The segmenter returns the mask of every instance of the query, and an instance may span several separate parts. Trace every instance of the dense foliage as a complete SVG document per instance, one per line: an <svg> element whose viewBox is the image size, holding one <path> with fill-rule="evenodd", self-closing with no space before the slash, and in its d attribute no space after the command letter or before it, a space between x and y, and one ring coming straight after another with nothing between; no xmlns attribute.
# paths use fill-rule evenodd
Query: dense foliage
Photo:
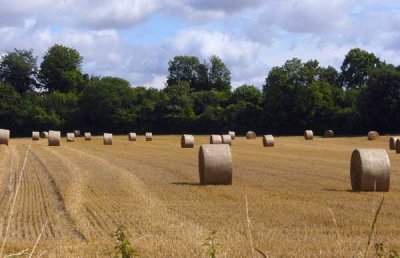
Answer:
<svg viewBox="0 0 400 258"><path fill-rule="evenodd" d="M142 87L132 87L129 82L121 78L111 77L90 77L80 71L83 59L77 50L60 45L53 45L45 54L39 68L32 50L15 50L2 56L0 60L0 128L12 129L13 135L29 135L32 130L58 129L65 132L75 129L87 130L96 133L106 132L125 133L132 131L141 133L149 129L155 133L222 133L233 129L240 135L251 129L260 133L289 134L301 134L304 129L312 128L318 134L327 129L333 129L338 134L364 134L369 130L377 130L383 133L394 133L400 131L400 81L400 68L383 62L372 53L359 49L352 49L345 57L339 72L332 66L322 67L317 60L304 61L294 58L287 61L281 66L272 68L267 75L262 90L252 85L243 85L232 90L231 85L231 73L221 58L214 56L203 62L194 56L176 56L169 63L168 76L165 88L161 90Z"/></svg>

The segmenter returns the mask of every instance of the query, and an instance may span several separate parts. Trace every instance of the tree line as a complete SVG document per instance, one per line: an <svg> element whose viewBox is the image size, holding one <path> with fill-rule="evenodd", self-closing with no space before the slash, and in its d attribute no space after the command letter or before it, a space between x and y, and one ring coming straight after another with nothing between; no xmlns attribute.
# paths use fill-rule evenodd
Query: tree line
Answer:
<svg viewBox="0 0 400 258"><path fill-rule="evenodd" d="M231 72L220 57L212 56L201 62L197 56L175 56L168 64L168 75L165 88L161 89L148 88L141 86L132 87L128 81L117 77L90 76L82 72L83 58L76 49L56 44L49 48L38 67L38 59L31 50L15 50L7 53L0 58L0 128L11 129L14 136L30 135L32 130L44 130L55 129L65 131L77 129L99 133L105 132L124 133L131 131L175 134L186 133L222 133L228 130L234 130L241 134L251 130L261 133L272 133L278 135L302 134L305 129L313 129L318 135L326 129L332 129L338 134L349 135L364 134L369 130L377 130L382 133L393 133L400 132L400 68L381 60L374 54L358 48L352 49L345 56L339 71L332 66L322 67L317 60L302 61L296 58L288 60L281 66L273 67L266 76L265 83L261 89L253 85L244 85L231 89Z"/></svg>

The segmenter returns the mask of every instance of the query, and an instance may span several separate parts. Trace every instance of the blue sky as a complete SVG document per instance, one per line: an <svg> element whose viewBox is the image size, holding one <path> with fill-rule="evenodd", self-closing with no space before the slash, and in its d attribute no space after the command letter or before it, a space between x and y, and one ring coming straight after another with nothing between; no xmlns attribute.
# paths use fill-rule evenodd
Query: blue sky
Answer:
<svg viewBox="0 0 400 258"><path fill-rule="evenodd" d="M175 55L196 55L203 61L212 55L220 56L232 72L232 83L234 87L245 83L261 86L270 69L274 66L281 65L288 59L295 57L305 60L316 59L324 66L332 65L339 68L346 53L352 48L359 47L374 53L387 62L400 65L400 2L393 0L337 0L327 1L305 0L219 0L116 0L65 0L61 1L45 0L0 0L0 55L15 49L33 49L39 60L50 46L57 43L76 48L84 58L83 72L93 75L110 76L118 76L129 80L133 86L140 85L150 87L163 88L166 80L168 63Z"/></svg>

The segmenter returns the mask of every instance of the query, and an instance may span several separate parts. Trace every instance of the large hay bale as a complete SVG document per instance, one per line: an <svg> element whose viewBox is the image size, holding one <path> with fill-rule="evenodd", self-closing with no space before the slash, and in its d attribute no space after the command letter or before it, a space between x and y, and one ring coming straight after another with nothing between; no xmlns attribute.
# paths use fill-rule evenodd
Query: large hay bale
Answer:
<svg viewBox="0 0 400 258"><path fill-rule="evenodd" d="M183 134L181 138L181 148L194 148L194 137L193 135Z"/></svg>
<svg viewBox="0 0 400 258"><path fill-rule="evenodd" d="M210 135L210 144L222 144L222 139L221 135Z"/></svg>
<svg viewBox="0 0 400 258"><path fill-rule="evenodd" d="M47 131L44 131L40 132L40 138L48 138L49 133Z"/></svg>
<svg viewBox="0 0 400 258"><path fill-rule="evenodd" d="M32 141L38 141L40 137L40 133L36 131L32 131Z"/></svg>
<svg viewBox="0 0 400 258"><path fill-rule="evenodd" d="M228 134L230 135L232 140L234 140L236 135L234 131L229 131Z"/></svg>
<svg viewBox="0 0 400 258"><path fill-rule="evenodd" d="M324 133L324 138L331 138L335 136L334 131L332 130L326 130Z"/></svg>
<svg viewBox="0 0 400 258"><path fill-rule="evenodd" d="M263 146L266 147L274 147L274 139L273 135L264 135L263 138Z"/></svg>
<svg viewBox="0 0 400 258"><path fill-rule="evenodd" d="M376 131L371 131L369 132L368 133L368 140L375 140L379 137L379 133Z"/></svg>
<svg viewBox="0 0 400 258"><path fill-rule="evenodd" d="M354 191L378 191L385 192L389 191L390 183L390 169L391 167L389 158L387 152L383 149L357 149L352 152L351 160L350 173L352 189Z"/></svg>
<svg viewBox="0 0 400 258"><path fill-rule="evenodd" d="M248 131L246 134L246 138L249 139L256 139L256 133L252 131Z"/></svg>
<svg viewBox="0 0 400 258"><path fill-rule="evenodd" d="M398 138L399 140L399 137L390 137L389 144L390 151L391 150L396 150L396 142Z"/></svg>
<svg viewBox="0 0 400 258"><path fill-rule="evenodd" d="M313 136L313 131L311 130L305 130L304 135L305 140L313 140L314 134Z"/></svg>
<svg viewBox="0 0 400 258"><path fill-rule="evenodd" d="M68 133L66 134L67 142L74 142L75 138L75 133Z"/></svg>
<svg viewBox="0 0 400 258"><path fill-rule="evenodd" d="M227 134L228 135L221 135L222 141L223 144L227 144L232 145L232 140L231 135Z"/></svg>
<svg viewBox="0 0 400 258"><path fill-rule="evenodd" d="M80 130L74 130L74 136L76 137L80 137L81 135L81 134Z"/></svg>
<svg viewBox="0 0 400 258"><path fill-rule="evenodd" d="M84 135L85 141L91 141L91 133L89 132L85 132Z"/></svg>
<svg viewBox="0 0 400 258"><path fill-rule="evenodd" d="M3 145L7 145L7 146L9 145L10 131L11 130L1 129L0 130L0 145L3 144Z"/></svg>
<svg viewBox="0 0 400 258"><path fill-rule="evenodd" d="M148 141L152 141L152 133L150 132L146 132L145 137L147 142Z"/></svg>
<svg viewBox="0 0 400 258"><path fill-rule="evenodd" d="M60 146L60 144L61 132L59 131L49 131L48 136L48 146Z"/></svg>
<svg viewBox="0 0 400 258"><path fill-rule="evenodd" d="M229 145L225 144L215 145L209 144L201 145L199 152L199 170L200 184L204 185L209 184L213 184L232 185L232 160L231 149Z"/></svg>
<svg viewBox="0 0 400 258"><path fill-rule="evenodd" d="M136 133L129 133L128 136L129 141L136 141L137 136Z"/></svg>
<svg viewBox="0 0 400 258"><path fill-rule="evenodd" d="M103 141L104 145L112 145L112 134L110 133L104 133L103 137Z"/></svg>

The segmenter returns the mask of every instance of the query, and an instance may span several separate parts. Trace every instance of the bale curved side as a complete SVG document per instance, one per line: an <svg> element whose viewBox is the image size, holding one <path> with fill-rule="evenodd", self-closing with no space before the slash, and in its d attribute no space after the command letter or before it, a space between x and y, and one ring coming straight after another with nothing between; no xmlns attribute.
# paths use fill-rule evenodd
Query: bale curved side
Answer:
<svg viewBox="0 0 400 258"><path fill-rule="evenodd" d="M400 137L398 140L397 138L395 145L396 153L399 154L400 152Z"/></svg>
<svg viewBox="0 0 400 258"><path fill-rule="evenodd" d="M40 137L40 133L36 131L32 131L32 141L38 141Z"/></svg>
<svg viewBox="0 0 400 258"><path fill-rule="evenodd" d="M368 140L375 140L379 137L379 133L376 131L371 131L369 132L368 133Z"/></svg>
<svg viewBox="0 0 400 258"><path fill-rule="evenodd" d="M194 148L194 137L193 135L183 134L181 138L181 148Z"/></svg>
<svg viewBox="0 0 400 258"><path fill-rule="evenodd" d="M104 145L112 145L112 136L114 136L110 133L104 133L103 137L103 141Z"/></svg>
<svg viewBox="0 0 400 258"><path fill-rule="evenodd" d="M210 138L210 144L222 144L222 139L221 135L211 135Z"/></svg>
<svg viewBox="0 0 400 258"><path fill-rule="evenodd" d="M84 135L85 141L91 141L91 133L89 132L85 132Z"/></svg>
<svg viewBox="0 0 400 258"><path fill-rule="evenodd" d="M40 132L40 138L48 138L49 134L47 131L44 131Z"/></svg>
<svg viewBox="0 0 400 258"><path fill-rule="evenodd" d="M73 133L68 133L66 134L67 142L74 142L75 140L75 135L77 134Z"/></svg>
<svg viewBox="0 0 400 258"><path fill-rule="evenodd" d="M136 133L129 133L128 136L129 141L136 141L137 136Z"/></svg>
<svg viewBox="0 0 400 258"><path fill-rule="evenodd" d="M324 138L333 138L335 135L333 130L326 130L324 133Z"/></svg>
<svg viewBox="0 0 400 258"><path fill-rule="evenodd" d="M1 129L0 130L0 145L7 145L7 146L9 145L10 131L11 130Z"/></svg>
<svg viewBox="0 0 400 258"><path fill-rule="evenodd" d="M305 130L304 135L305 140L313 140L314 136L313 131L311 130Z"/></svg>
<svg viewBox="0 0 400 258"><path fill-rule="evenodd" d="M399 140L399 137L390 137L389 144L390 151L391 150L396 150L396 142L398 138Z"/></svg>
<svg viewBox="0 0 400 258"><path fill-rule="evenodd" d="M146 132L145 137L146 137L146 141L152 141L153 138L151 137L153 136L151 132Z"/></svg>
<svg viewBox="0 0 400 258"><path fill-rule="evenodd" d="M274 147L274 139L273 135L264 135L263 138L263 146L266 147Z"/></svg>
<svg viewBox="0 0 400 258"><path fill-rule="evenodd" d="M233 131L229 131L228 133L231 137L232 141L233 140L235 139L236 133Z"/></svg>
<svg viewBox="0 0 400 258"><path fill-rule="evenodd" d="M252 131L248 131L246 134L246 138L249 139L256 139L256 133Z"/></svg>
<svg viewBox="0 0 400 258"><path fill-rule="evenodd" d="M353 191L376 191L385 192L389 191L390 185L390 161L386 151L383 149L357 149L353 151L351 158L350 173L351 185Z"/></svg>
<svg viewBox="0 0 400 258"><path fill-rule="evenodd" d="M75 137L80 137L81 135L81 134L80 130L74 130L74 132L73 132Z"/></svg>
<svg viewBox="0 0 400 258"><path fill-rule="evenodd" d="M226 144L216 145L209 144L201 145L199 152L199 170L200 184L203 185L211 184L232 185L232 159L231 150L230 146Z"/></svg>
<svg viewBox="0 0 400 258"><path fill-rule="evenodd" d="M227 134L228 135L221 135L222 141L223 144L227 144L232 145L232 140L231 135Z"/></svg>
<svg viewBox="0 0 400 258"><path fill-rule="evenodd" d="M60 146L61 132L59 131L49 131L48 136L48 146Z"/></svg>

